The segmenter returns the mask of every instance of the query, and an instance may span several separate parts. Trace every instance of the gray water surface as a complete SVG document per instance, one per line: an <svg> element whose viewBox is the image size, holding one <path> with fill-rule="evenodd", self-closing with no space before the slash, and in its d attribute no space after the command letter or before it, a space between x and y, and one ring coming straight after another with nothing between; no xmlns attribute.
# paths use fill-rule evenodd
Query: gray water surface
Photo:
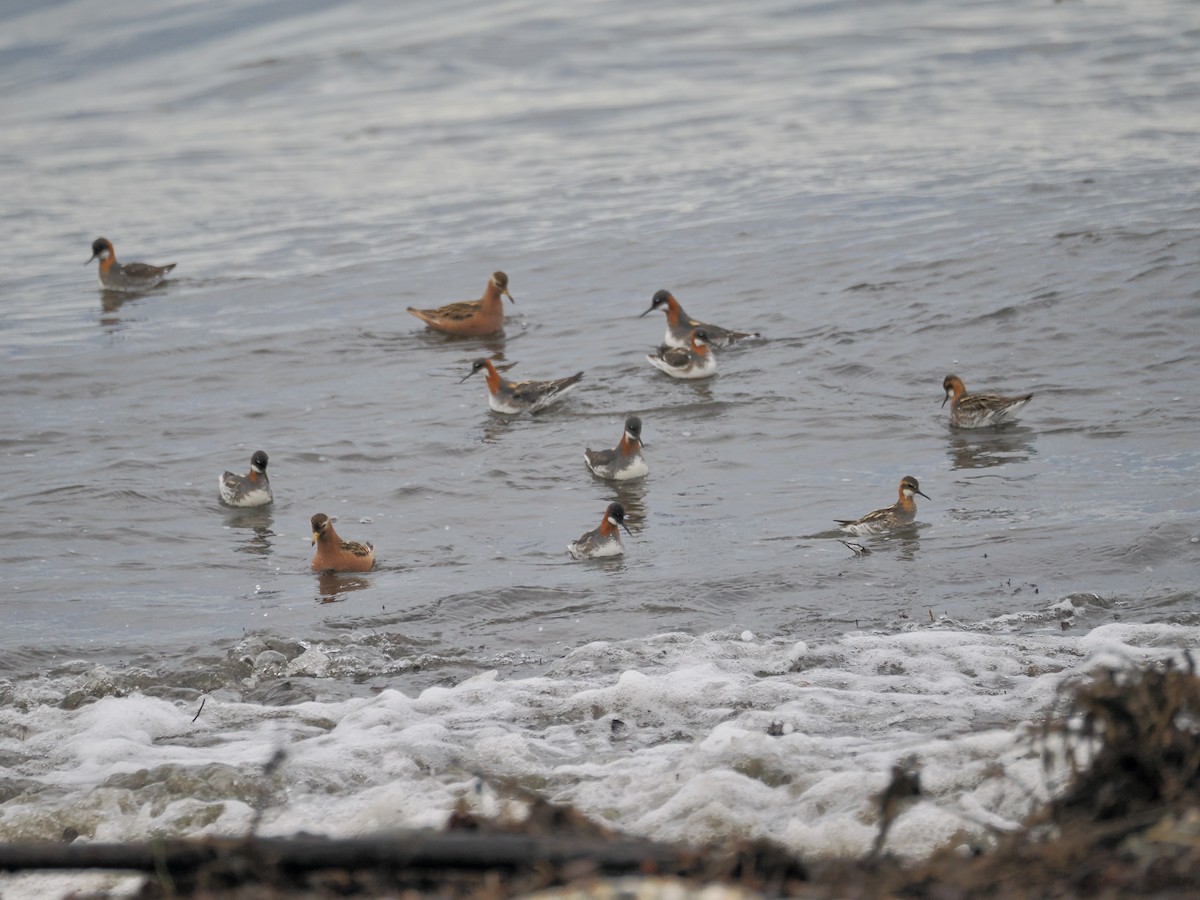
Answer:
<svg viewBox="0 0 1200 900"><path fill-rule="evenodd" d="M586 641L725 629L818 637L946 617L966 625L1005 616L1047 622L1063 597L1096 607L1095 621L1195 623L1200 542L1198 129L1200 8L1192 3L750 3L727 9L623 2L550 9L535 3L280 4L224 0L200 6L86 2L0 11L0 213L8 249L0 281L0 492L8 528L0 553L0 677L18 679L103 665L137 670L137 687L187 694L239 683L229 652L240 640L321 641L342 655L334 692L451 680L485 669L533 671ZM637 318L664 286L696 317L765 336L722 354L714 381L677 384L644 361L664 330L660 314ZM425 332L403 309L477 297L495 269L507 271L515 299L504 340L453 340ZM458 383L475 357L494 354L516 364L511 378L586 377L566 402L542 414L508 419L489 412L481 379ZM953 434L938 403L948 371L974 389L1036 394L1019 424L995 432ZM919 527L856 558L834 538L833 520L889 505L903 474L921 479ZM169 284L145 297L110 296L82 264L96 235L110 237L121 260L179 264ZM342 536L376 543L380 565L368 576L324 578L311 574L308 518L336 514ZM651 475L619 489L590 477L581 451L615 444L627 413L643 417ZM564 550L616 498L627 506L633 536L619 561L571 563ZM215 480L265 448L277 502L264 513L220 508Z"/></svg>

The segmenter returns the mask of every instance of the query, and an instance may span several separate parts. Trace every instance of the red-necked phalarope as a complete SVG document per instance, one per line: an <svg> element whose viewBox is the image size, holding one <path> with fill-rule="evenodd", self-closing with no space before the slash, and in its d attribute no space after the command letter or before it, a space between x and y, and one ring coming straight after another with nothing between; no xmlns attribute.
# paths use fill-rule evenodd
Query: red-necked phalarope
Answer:
<svg viewBox="0 0 1200 900"><path fill-rule="evenodd" d="M455 302L435 309L420 310L409 306L406 311L422 320L431 329L458 336L484 336L503 332L504 316L502 297L507 296L511 302L516 303L508 288L508 276L502 271L493 273L480 300Z"/></svg>
<svg viewBox="0 0 1200 900"><path fill-rule="evenodd" d="M260 449L252 455L248 474L242 475L227 471L219 479L220 500L224 504L235 507L255 507L270 504L273 500L272 490L266 472L269 456Z"/></svg>
<svg viewBox="0 0 1200 900"><path fill-rule="evenodd" d="M673 295L668 290L660 290L654 294L650 307L639 316L643 317L656 309L663 309L666 315L667 325L663 345L670 347L688 348L691 334L695 329L702 329L706 331L710 345L720 348L742 339L760 337L759 333L750 333L736 332L717 326L700 322L689 317Z"/></svg>
<svg viewBox="0 0 1200 900"><path fill-rule="evenodd" d="M175 267L175 262L161 267L138 262L122 264L117 261L112 243L107 238L99 237L92 244L92 255L84 264L88 264L93 260L99 259L99 279L103 288L114 291L133 292L147 291L159 285Z"/></svg>
<svg viewBox="0 0 1200 900"><path fill-rule="evenodd" d="M947 375L942 383L945 394L942 404L943 408L948 400L951 404L950 423L953 427L967 429L980 428L998 425L1011 421L1032 399L1033 393L1017 397L1009 397L987 394L968 394L962 380L955 375Z"/></svg>
<svg viewBox="0 0 1200 900"><path fill-rule="evenodd" d="M856 520L835 520L843 530L861 536L868 536L913 523L916 512L916 505L913 498L915 494L929 499L919 488L918 480L911 476L906 476L900 481L898 500L893 506L873 511Z"/></svg>
<svg viewBox="0 0 1200 900"><path fill-rule="evenodd" d="M614 502L609 504L599 527L582 535L579 539L570 543L567 548L571 556L576 559L617 556L624 554L619 528L623 527L630 534L628 527L624 524L625 512L621 504Z"/></svg>
<svg viewBox="0 0 1200 900"><path fill-rule="evenodd" d="M626 419L622 438L616 448L597 451L585 449L584 455L585 463L592 473L602 478L613 480L629 480L645 476L648 471L648 466L642 454L642 443L641 439L642 423L638 416L631 416Z"/></svg>
<svg viewBox="0 0 1200 900"><path fill-rule="evenodd" d="M513 414L524 412L536 412L558 401L582 379L583 371L562 379L543 381L509 382L500 376L491 360L481 357L473 362L470 372L461 379L460 384L477 372L485 371L490 408L498 413Z"/></svg>
<svg viewBox="0 0 1200 900"><path fill-rule="evenodd" d="M311 518L312 542L317 548L311 564L312 570L317 571L363 572L371 569L375 560L375 550L371 544L342 540L337 534L328 516L320 512Z"/></svg>
<svg viewBox="0 0 1200 900"><path fill-rule="evenodd" d="M689 348L661 346L655 354L646 357L649 362L664 373L678 379L701 379L710 377L716 374L717 368L716 354L709 348L708 336L705 327L691 331Z"/></svg>

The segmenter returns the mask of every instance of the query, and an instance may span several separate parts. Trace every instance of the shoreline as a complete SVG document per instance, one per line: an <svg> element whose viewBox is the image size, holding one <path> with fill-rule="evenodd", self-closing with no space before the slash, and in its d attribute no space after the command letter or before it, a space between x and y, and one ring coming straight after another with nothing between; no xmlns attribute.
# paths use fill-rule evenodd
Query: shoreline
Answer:
<svg viewBox="0 0 1200 900"><path fill-rule="evenodd" d="M1064 687L1057 707L1047 712L1040 739L1046 768L1065 766L1071 774L1063 790L1027 817L1019 831L998 836L991 847L945 846L918 863L904 864L887 853L887 833L910 801L921 796L919 761L895 766L890 784L877 796L878 836L874 850L859 859L805 859L768 840L732 840L717 846L686 847L632 837L601 826L575 809L526 794L523 815L488 819L474 815L463 801L441 831L410 830L337 840L311 836L180 839L103 844L45 842L0 845L0 872L120 870L145 874L136 896L230 898L321 897L504 898L529 896L648 897L769 897L834 898L913 896L1022 898L1192 896L1200 877L1200 684L1190 654L1181 664L1157 663L1126 669L1106 669Z"/></svg>

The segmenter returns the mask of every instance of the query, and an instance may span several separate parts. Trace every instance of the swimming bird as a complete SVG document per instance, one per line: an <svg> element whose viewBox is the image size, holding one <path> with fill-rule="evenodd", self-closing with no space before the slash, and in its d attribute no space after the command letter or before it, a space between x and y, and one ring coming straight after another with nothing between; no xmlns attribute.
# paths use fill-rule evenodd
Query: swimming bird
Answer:
<svg viewBox="0 0 1200 900"><path fill-rule="evenodd" d="M957 428L970 429L999 425L1013 420L1016 416L1032 399L1033 393L1017 397L1010 397L988 394L968 394L962 380L957 376L952 374L946 376L943 382L945 396L941 404L943 408L948 400L951 404L950 415L950 425Z"/></svg>
<svg viewBox="0 0 1200 900"><path fill-rule="evenodd" d="M517 414L523 412L536 412L562 399L583 377L583 371L562 379L542 381L509 382L501 377L491 359L481 358L473 362L470 372L461 379L460 384L477 372L485 371L490 409L503 414Z"/></svg>
<svg viewBox="0 0 1200 900"><path fill-rule="evenodd" d="M108 290L128 292L146 291L159 285L175 267L175 262L161 267L138 262L123 264L117 261L112 243L104 237L99 237L92 244L92 255L84 264L99 259L99 279L103 287Z"/></svg>
<svg viewBox="0 0 1200 900"><path fill-rule="evenodd" d="M258 450L252 455L248 474L242 475L227 471L219 478L219 490L221 502L229 506L238 507L256 507L270 504L273 500L272 490L266 472L269 457L264 451Z"/></svg>
<svg viewBox="0 0 1200 900"><path fill-rule="evenodd" d="M631 534L625 523L625 511L620 503L614 501L608 505L599 527L582 535L579 539L570 543L567 548L571 556L576 559L618 556L624 552L620 537L619 527L625 528L626 532Z"/></svg>
<svg viewBox="0 0 1200 900"><path fill-rule="evenodd" d="M504 316L502 297L507 296L511 303L515 301L508 289L508 277L503 271L497 271L491 277L480 300L451 303L435 309L424 310L408 307L406 311L422 320L431 329L457 336L484 336L503 332Z"/></svg>
<svg viewBox="0 0 1200 900"><path fill-rule="evenodd" d="M714 347L721 348L742 339L762 337L757 333L748 333L732 331L718 326L700 322L689 317L673 295L668 290L659 290L653 295L650 307L638 317L643 317L656 309L663 309L666 315L667 325L663 344L669 347L688 348L691 334L698 327L707 331L709 343Z"/></svg>
<svg viewBox="0 0 1200 900"><path fill-rule="evenodd" d="M317 548L311 564L312 570L322 572L332 571L351 572L361 572L370 570L374 564L375 552L373 545L340 539L333 527L332 522L326 514L318 513L311 518L312 542Z"/></svg>
<svg viewBox="0 0 1200 900"><path fill-rule="evenodd" d="M835 520L844 531L861 536L868 536L913 523L916 512L916 505L913 496L918 495L930 499L920 491L917 479L911 476L906 476L900 481L898 501L892 506L875 510L856 520Z"/></svg>
<svg viewBox="0 0 1200 900"><path fill-rule="evenodd" d="M592 473L602 478L613 480L629 480L645 476L648 471L648 466L642 454L642 443L641 439L642 423L638 416L631 416L626 419L622 438L616 448L596 451L586 448L584 454L585 464Z"/></svg>
<svg viewBox="0 0 1200 900"><path fill-rule="evenodd" d="M692 330L690 337L690 348L672 347L664 344L655 353L646 357L649 362L664 373L678 379L701 379L716 375L717 367L716 355L709 347L708 335L705 327Z"/></svg>

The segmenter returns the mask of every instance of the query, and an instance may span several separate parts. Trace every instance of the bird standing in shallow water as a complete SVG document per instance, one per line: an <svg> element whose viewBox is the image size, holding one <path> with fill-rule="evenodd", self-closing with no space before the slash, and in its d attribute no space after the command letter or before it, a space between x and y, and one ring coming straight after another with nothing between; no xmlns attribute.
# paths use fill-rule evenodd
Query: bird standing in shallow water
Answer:
<svg viewBox="0 0 1200 900"><path fill-rule="evenodd" d="M567 548L571 556L575 559L607 557L622 555L624 551L621 541L619 528L624 528L629 533L628 527L624 524L625 512L621 504L617 502L609 503L599 527L582 535L579 539L570 543Z"/></svg>
<svg viewBox="0 0 1200 900"><path fill-rule="evenodd" d="M711 377L717 373L717 363L715 354L709 347L707 331L702 327L691 332L689 348L682 348L663 345L652 355L647 355L647 360L658 369L673 378L691 380Z"/></svg>
<svg viewBox="0 0 1200 900"><path fill-rule="evenodd" d="M420 310L409 306L406 311L422 320L431 329L455 336L485 336L503 332L504 314L502 297L507 296L511 303L515 301L508 289L508 277L504 272L498 271L492 275L481 299L451 303L435 309Z"/></svg>
<svg viewBox="0 0 1200 900"><path fill-rule="evenodd" d="M952 374L946 376L943 382L944 396L942 407L949 401L951 405L950 412L950 423L952 427L967 429L980 428L1003 424L1012 420L1032 399L1032 393L1023 396L1011 397L989 394L968 395L964 384L958 376Z"/></svg>
<svg viewBox="0 0 1200 900"><path fill-rule="evenodd" d="M103 288L114 291L131 292L147 291L159 285L175 267L175 262L161 267L138 262L122 264L117 261L112 243L107 238L99 237L92 244L92 255L84 264L99 259L99 279Z"/></svg>
<svg viewBox="0 0 1200 900"><path fill-rule="evenodd" d="M484 371L489 395L489 406L494 411L510 415L525 412L536 412L549 406L561 399L583 378L583 371L562 379L543 381L510 382L502 378L490 359L481 358L473 361L471 371L461 379L460 384L477 372Z"/></svg>
<svg viewBox="0 0 1200 900"><path fill-rule="evenodd" d="M375 554L374 548L371 544L342 540L337 534L328 516L319 512L311 518L312 542L317 548L311 564L312 571L322 572L330 571L351 572L369 571L373 567Z"/></svg>
<svg viewBox="0 0 1200 900"><path fill-rule="evenodd" d="M629 480L645 476L649 470L642 453L642 443L641 439L642 423L638 416L630 416L626 420L623 434L617 448L594 451L586 448L584 454L585 463L590 471L599 477L614 480Z"/></svg>
<svg viewBox="0 0 1200 900"><path fill-rule="evenodd" d="M249 474L243 475L227 471L219 479L220 500L225 504L234 507L256 507L272 503L273 495L266 472L268 457L264 451L260 450L252 454Z"/></svg>
<svg viewBox="0 0 1200 900"><path fill-rule="evenodd" d="M666 315L667 323L663 344L669 347L689 348L690 344L690 335L696 329L704 329L709 336L708 341L714 347L721 348L743 339L761 337L756 333L746 333L733 331L718 326L697 321L689 317L671 293L666 290L660 290L654 294L650 307L638 317L643 317L656 309L663 309Z"/></svg>
<svg viewBox="0 0 1200 900"><path fill-rule="evenodd" d="M918 495L930 499L920 491L917 479L911 476L906 476L900 481L898 501L892 506L875 510L856 520L835 520L844 531L861 536L869 536L910 524L915 520L916 506L913 496Z"/></svg>

